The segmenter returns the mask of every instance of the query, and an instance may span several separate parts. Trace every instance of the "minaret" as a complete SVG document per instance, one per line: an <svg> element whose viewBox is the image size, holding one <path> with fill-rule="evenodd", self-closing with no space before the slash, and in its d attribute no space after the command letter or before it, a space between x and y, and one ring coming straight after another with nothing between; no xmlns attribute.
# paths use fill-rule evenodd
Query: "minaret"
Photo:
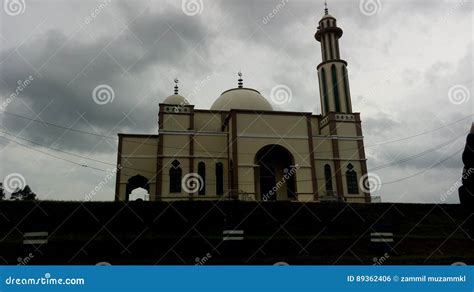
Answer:
<svg viewBox="0 0 474 292"><path fill-rule="evenodd" d="M339 39L343 33L342 29L337 26L336 19L328 13L327 3L325 1L325 14L321 19L315 35L316 40L321 43L322 62L317 66L320 89L322 115L325 116L330 112L347 113L352 113L352 109L347 70L347 62L340 58L339 43Z"/></svg>

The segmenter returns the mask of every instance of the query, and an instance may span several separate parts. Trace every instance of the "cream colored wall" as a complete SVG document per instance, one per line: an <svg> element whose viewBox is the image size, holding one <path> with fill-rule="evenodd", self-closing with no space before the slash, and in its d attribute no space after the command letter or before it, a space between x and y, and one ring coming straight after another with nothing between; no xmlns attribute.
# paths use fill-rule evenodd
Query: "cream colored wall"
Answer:
<svg viewBox="0 0 474 292"><path fill-rule="evenodd" d="M187 131L190 127L190 118L189 114L179 114L167 113L163 113L163 129L170 130L183 131Z"/></svg>
<svg viewBox="0 0 474 292"><path fill-rule="evenodd" d="M327 136L331 135L330 134L330 129L328 124L326 125L321 128L320 129L320 135Z"/></svg>
<svg viewBox="0 0 474 292"><path fill-rule="evenodd" d="M263 138L259 139L239 137L237 140L239 152L238 155L238 162L240 167L251 166L255 165L255 158L258 151L264 147L268 145L279 145L283 147L289 151L293 157L295 165L304 166L310 166L310 158L308 148L308 140L304 138L298 139L285 140L281 140L278 138Z"/></svg>
<svg viewBox="0 0 474 292"><path fill-rule="evenodd" d="M227 139L227 134L222 133L214 134L197 133L194 136L194 153L195 157L200 157L223 158L227 158L228 154Z"/></svg>
<svg viewBox="0 0 474 292"><path fill-rule="evenodd" d="M223 165L224 169L223 173L224 177L224 197L228 197L228 175L227 177L228 170L227 159L219 159L209 158L205 159L201 158L199 159L195 159L194 173L198 173L198 165L200 162L204 162L206 167L205 182L205 186L206 190L205 195L200 196L196 195L197 197L202 198L211 198L218 199L222 196L218 196L216 192L216 164L220 161Z"/></svg>
<svg viewBox="0 0 474 292"><path fill-rule="evenodd" d="M161 133L160 137L163 137L163 156L168 157L189 157L190 139L189 134L185 133L175 133L171 134Z"/></svg>
<svg viewBox="0 0 474 292"><path fill-rule="evenodd" d="M121 160L121 166L119 182L119 198L124 201L126 197L126 185L129 178L138 174L143 176L150 180L150 188L149 192L151 201L155 196L156 178L155 180L156 164L157 162L156 157L158 141L158 138L151 138L132 136L120 136L122 145Z"/></svg>
<svg viewBox="0 0 474 292"><path fill-rule="evenodd" d="M189 169L190 161L189 157L177 157L172 156L168 157L163 157L162 180L162 188L161 190L160 199L187 199L191 195L187 193L182 189L180 193L169 193L170 178L169 173L172 167L172 163L175 159L179 161L179 167L181 168L183 176L188 173L189 173Z"/></svg>
<svg viewBox="0 0 474 292"><path fill-rule="evenodd" d="M360 187L360 184L358 184L359 188L359 193L357 194L349 194L348 192L346 176L347 166L350 162L354 167L353 169L357 172L357 175L358 183L361 177L361 166L359 161L342 161L341 164L342 172L341 172L343 180L343 185L344 193L349 197L355 196L359 196L364 197L364 193L362 191Z"/></svg>
<svg viewBox="0 0 474 292"><path fill-rule="evenodd" d="M332 183L333 191L335 192L337 191L337 187L335 175L335 168L334 161L332 160L315 160L316 174L317 179L318 183L318 192L317 192L319 196L324 196L328 195L326 192L324 169L324 167L326 164L330 165L331 169L332 179Z"/></svg>
<svg viewBox="0 0 474 292"><path fill-rule="evenodd" d="M171 163L175 158L179 161L183 176L191 172L198 173L198 165L202 160L206 165L206 196L193 194L194 198L207 199L216 199L216 185L215 164L220 161L224 167L224 194L228 192L229 161L232 157L232 149L227 149L232 135L232 118L227 128L229 132L221 132L221 115L216 113L196 112L194 119L195 130L187 132L190 119L189 115L165 113L163 122L164 128L160 133L160 137L163 141L163 160L161 200L190 199L190 194L183 192L176 194L169 194L169 171ZM255 183L255 156L260 149L267 145L276 144L286 148L292 155L299 168L296 172L296 187L299 201L313 200L313 189L306 117L300 114L288 115L264 114L257 118L254 114L237 112L237 134L238 155L239 191L251 194L259 193ZM156 169L157 138L147 141L142 137L122 137L122 160L131 163L128 167L124 164L120 179L120 198L125 200L125 186L129 177L138 174L151 178L150 191L150 200L155 199L155 179L152 178ZM335 172L335 168L332 150L332 140L329 134L329 125L319 129L320 116L314 116L310 119L313 130L313 142L318 193L322 197L325 193L324 164L330 164L333 176ZM343 193L347 195L345 172L348 161L353 164L359 179L361 175L361 164L359 155L355 124L338 122L337 129L342 171ZM190 139L192 133L194 140L194 167L190 170ZM278 194L278 199L286 198L286 189L281 189ZM335 176L332 180L333 190L337 191L337 186ZM349 196L349 200L359 200L358 196ZM143 169L141 173L129 168ZM363 194L360 190L360 197L363 198Z"/></svg>
<svg viewBox="0 0 474 292"><path fill-rule="evenodd" d="M223 122L221 118L221 113L217 112L200 112L200 111L194 113L194 129L197 131L204 131L221 132L221 127Z"/></svg>
<svg viewBox="0 0 474 292"><path fill-rule="evenodd" d="M311 170L310 155L309 151L307 122L305 117L301 115L261 115L255 122L255 115L251 114L243 114L239 113L237 116L237 139L238 151L239 191L251 194L259 193L255 186L255 159L257 152L265 146L275 144L282 146L290 152L294 159L294 164L300 166L296 173L296 184L297 193L312 195ZM286 198L286 190L282 188L278 191L278 199Z"/></svg>
<svg viewBox="0 0 474 292"><path fill-rule="evenodd" d="M336 112L336 107L334 95L333 82L332 74L331 69L332 65L335 65L337 73L336 79L337 87L339 95L340 107L341 112L346 112L346 106L344 86L343 77L343 72L341 67L343 64L339 62L330 62L322 65L319 69L320 72L323 67L325 69L327 85L329 100L329 110L332 112Z"/></svg>
<svg viewBox="0 0 474 292"><path fill-rule="evenodd" d="M331 158L333 157L332 146L332 140L330 136L315 136L317 137L313 137L313 141L314 153L315 159L324 159Z"/></svg>
<svg viewBox="0 0 474 292"><path fill-rule="evenodd" d="M253 135L282 137L307 137L307 122L305 117L301 115L288 115L262 114L260 115L239 113L237 116L237 132L241 135Z"/></svg>
<svg viewBox="0 0 474 292"><path fill-rule="evenodd" d="M337 135L340 136L346 136L355 137L357 136L356 125L355 123L349 122L338 122L336 123L337 131Z"/></svg>
<svg viewBox="0 0 474 292"><path fill-rule="evenodd" d="M320 116L312 116L311 119L312 130L312 134L313 136L318 135L320 135L320 129L319 125L320 121Z"/></svg>
<svg viewBox="0 0 474 292"><path fill-rule="evenodd" d="M361 158L359 154L358 144L358 140L348 140L340 139L338 140L339 144L339 155L341 159L349 160L358 160Z"/></svg>

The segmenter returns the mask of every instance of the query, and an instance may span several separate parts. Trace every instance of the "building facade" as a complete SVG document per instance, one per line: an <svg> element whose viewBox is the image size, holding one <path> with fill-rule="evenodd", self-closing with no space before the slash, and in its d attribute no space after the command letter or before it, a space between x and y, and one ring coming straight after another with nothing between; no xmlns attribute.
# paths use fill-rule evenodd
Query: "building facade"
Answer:
<svg viewBox="0 0 474 292"><path fill-rule="evenodd" d="M320 22L314 38L321 44L322 61L317 67L320 91L321 115L305 112L275 111L269 101L256 90L244 87L240 72L237 87L223 92L209 109L197 109L178 93L177 79L174 93L159 104L158 119L159 131L157 135L119 134L116 189L115 199L126 201L136 199L133 191L138 188L145 189L149 194L141 199L158 200L215 200L228 199L273 201L277 200L312 201L337 200L351 202L367 203L371 201L368 187L364 187L367 171L362 132L360 114L353 112L347 71L347 62L340 58L339 43L343 31L337 25L337 20L326 11Z"/></svg>

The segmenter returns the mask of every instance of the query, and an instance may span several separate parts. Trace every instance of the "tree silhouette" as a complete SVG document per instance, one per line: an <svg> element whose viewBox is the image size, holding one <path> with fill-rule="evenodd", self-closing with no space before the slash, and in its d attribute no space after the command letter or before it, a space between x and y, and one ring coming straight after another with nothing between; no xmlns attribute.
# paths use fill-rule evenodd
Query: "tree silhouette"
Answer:
<svg viewBox="0 0 474 292"><path fill-rule="evenodd" d="M3 185L4 184L0 183L0 201L4 200L6 195L4 189Z"/></svg>
<svg viewBox="0 0 474 292"><path fill-rule="evenodd" d="M24 200L22 201L29 200L36 200L36 195L27 184L23 189L21 189L17 188L11 195L11 200Z"/></svg>

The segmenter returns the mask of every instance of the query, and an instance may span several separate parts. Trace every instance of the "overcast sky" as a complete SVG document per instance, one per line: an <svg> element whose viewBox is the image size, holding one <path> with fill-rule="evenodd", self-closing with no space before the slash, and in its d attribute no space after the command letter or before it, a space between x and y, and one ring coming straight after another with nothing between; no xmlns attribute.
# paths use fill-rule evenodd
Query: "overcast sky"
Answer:
<svg viewBox="0 0 474 292"><path fill-rule="evenodd" d="M16 1L2 0L0 35L0 104L5 111L45 122L39 123L0 112L1 127L0 140L0 181L18 172L42 199L81 200L102 181L106 180L106 173L90 168L111 169L116 162L117 142L113 138L118 133L157 133L158 103L173 92L173 78L180 78L180 92L199 108L207 109L222 91L236 86L238 70L243 72L245 86L255 88L270 100L270 90L277 85L287 85L292 91L291 101L279 107L286 110L321 113L316 68L321 61L320 47L314 36L318 21L323 14L323 1L264 1L260 0L234 1L187 0L182 1ZM341 57L347 61L354 112L361 112L369 170L381 183L371 194L391 202L458 202L458 193L452 191L462 172L461 152L473 115L473 1L386 1L331 1L328 8L345 33L340 41ZM93 98L93 89L102 84L110 86L114 93L113 99L98 100ZM94 196L93 200L113 200L115 177ZM48 123L111 137L105 138L54 127ZM86 160L79 156L86 156L109 164ZM60 150L44 148L39 144Z"/></svg>

